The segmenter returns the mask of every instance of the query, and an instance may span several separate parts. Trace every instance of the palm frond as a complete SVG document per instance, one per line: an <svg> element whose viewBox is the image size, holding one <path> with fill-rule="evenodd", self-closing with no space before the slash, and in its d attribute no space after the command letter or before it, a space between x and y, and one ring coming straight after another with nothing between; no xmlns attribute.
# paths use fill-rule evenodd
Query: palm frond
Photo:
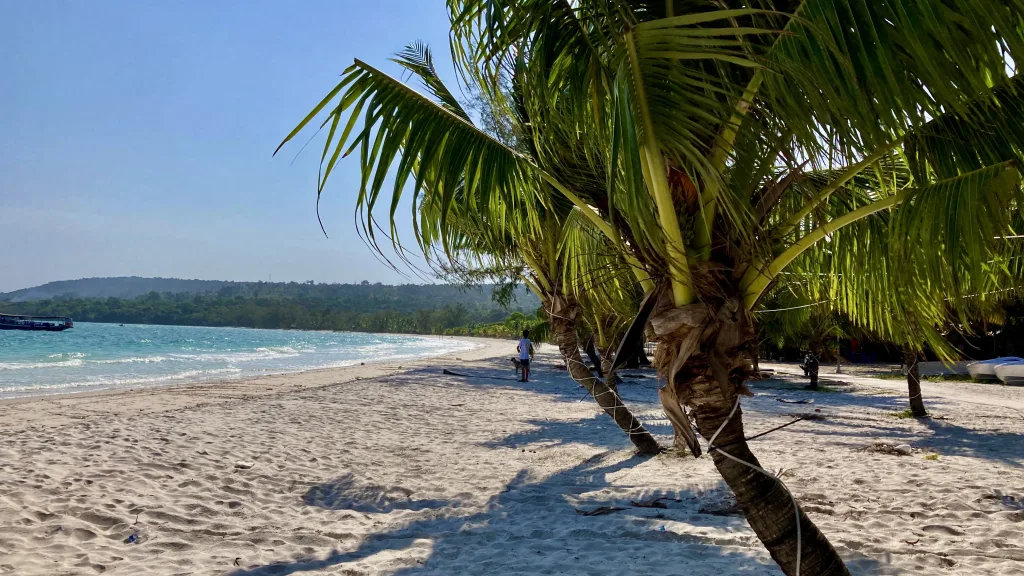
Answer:
<svg viewBox="0 0 1024 576"><path fill-rule="evenodd" d="M388 206L390 238L395 248L402 249L397 237L396 212L407 184L412 184L411 194L415 211L425 189L429 188L434 197L439 226L446 229L448 216L457 197L466 204L461 209L472 212L493 210L499 219L514 214L525 219L536 218L528 208L536 201L535 167L518 152L500 143L460 116L358 59L345 73L339 86L284 140L283 145L309 123L326 104L337 96L337 102L324 123L338 124L338 120L348 114L345 129L338 134L333 129L328 135L324 150L334 150L319 179L318 194L322 192L338 160L359 147L361 183L357 198L362 233L377 251L375 212L389 175L395 179L387 202ZM354 133L353 126L361 119L363 126Z"/></svg>

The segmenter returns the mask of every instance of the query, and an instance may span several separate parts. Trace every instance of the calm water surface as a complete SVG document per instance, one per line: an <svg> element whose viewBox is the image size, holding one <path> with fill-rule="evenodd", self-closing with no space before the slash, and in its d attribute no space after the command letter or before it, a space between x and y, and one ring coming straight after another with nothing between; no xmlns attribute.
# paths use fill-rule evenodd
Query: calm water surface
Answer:
<svg viewBox="0 0 1024 576"><path fill-rule="evenodd" d="M0 331L0 398L250 377L258 375L353 365L362 362L419 358L474 348L475 344L450 338L403 336L359 333L168 326L75 323L75 328L61 332Z"/></svg>

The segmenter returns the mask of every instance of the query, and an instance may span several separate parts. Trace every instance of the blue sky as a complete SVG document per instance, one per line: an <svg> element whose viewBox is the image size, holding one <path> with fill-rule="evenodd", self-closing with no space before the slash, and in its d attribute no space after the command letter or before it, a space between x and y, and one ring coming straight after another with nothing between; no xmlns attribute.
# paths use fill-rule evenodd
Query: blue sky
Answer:
<svg viewBox="0 0 1024 576"><path fill-rule="evenodd" d="M447 48L447 17L443 0L196 1L106 0L92 2L48 0L0 3L0 292L60 279L128 275L243 280L358 282L365 279L390 283L421 281L403 277L379 263L356 235L352 214L359 176L355 158L341 162L320 206L330 239L322 235L313 212L318 153L312 145L292 163L305 138L271 158L275 146L339 79L338 75L357 57L396 74L398 68L386 59L413 39L430 42L444 80L455 85Z"/></svg>

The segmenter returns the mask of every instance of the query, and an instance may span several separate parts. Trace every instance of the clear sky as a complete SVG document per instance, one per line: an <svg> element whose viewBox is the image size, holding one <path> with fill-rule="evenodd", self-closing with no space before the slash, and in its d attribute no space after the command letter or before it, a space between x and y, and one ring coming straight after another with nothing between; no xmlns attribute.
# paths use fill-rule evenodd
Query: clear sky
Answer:
<svg viewBox="0 0 1024 576"><path fill-rule="evenodd" d="M0 0L0 292L62 279L128 275L237 280L356 282L364 280L392 283L422 280L403 277L378 262L357 236L352 215L359 173L355 158L341 162L320 206L330 239L321 234L314 211L318 151L311 145L292 163L305 138L271 158L275 146L338 81L340 73L357 57L398 75L397 67L385 59L415 39L430 42L443 77L454 86L447 44L447 17L443 0L300 0L158 0L34 1Z"/></svg>

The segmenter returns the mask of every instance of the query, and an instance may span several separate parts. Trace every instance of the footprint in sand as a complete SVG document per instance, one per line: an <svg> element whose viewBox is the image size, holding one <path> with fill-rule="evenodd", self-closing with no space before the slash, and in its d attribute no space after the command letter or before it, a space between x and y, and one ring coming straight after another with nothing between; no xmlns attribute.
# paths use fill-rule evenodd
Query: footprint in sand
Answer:
<svg viewBox="0 0 1024 576"><path fill-rule="evenodd" d="M75 528L70 531L70 536L73 541L78 542L87 542L93 540L98 536L93 531L86 529Z"/></svg>
<svg viewBox="0 0 1024 576"><path fill-rule="evenodd" d="M951 536L962 536L966 533L946 525L937 524L933 525L927 525L922 527L921 529L923 532L945 534Z"/></svg>

